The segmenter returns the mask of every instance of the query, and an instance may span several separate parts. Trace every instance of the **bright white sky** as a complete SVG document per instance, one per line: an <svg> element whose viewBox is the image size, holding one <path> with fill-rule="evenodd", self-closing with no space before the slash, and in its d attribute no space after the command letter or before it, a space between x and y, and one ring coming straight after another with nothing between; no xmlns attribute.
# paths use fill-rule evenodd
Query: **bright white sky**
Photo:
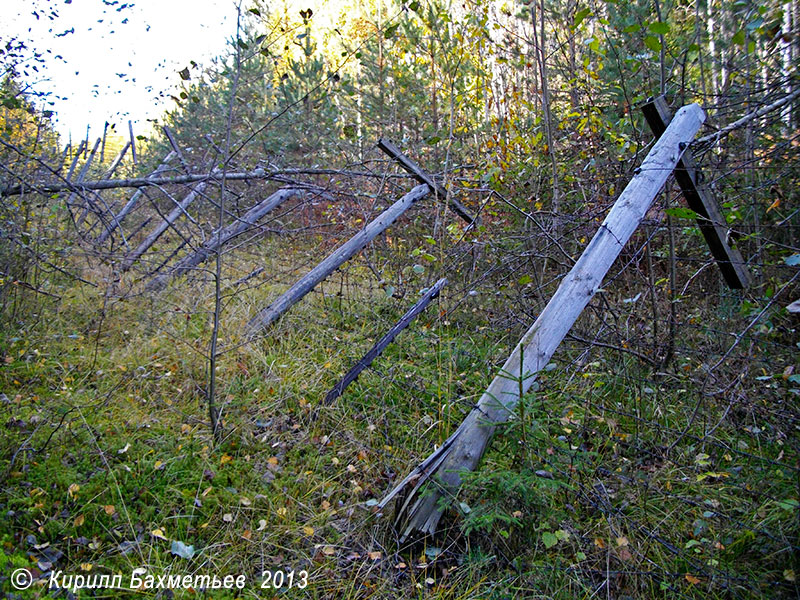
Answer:
<svg viewBox="0 0 800 600"><path fill-rule="evenodd" d="M127 120L133 120L135 134L145 134L149 128L148 119L156 118L175 104L168 96L180 85L179 71L194 61L202 65L223 54L226 40L235 35L236 12L234 0L2 0L0 39L2 46L12 36L28 41L30 46L40 51L52 50L52 55L47 55L46 69L25 79L38 91L52 92L57 127L65 144L71 135L74 142L85 137L88 124L91 138L100 137L106 121L116 124L116 131L127 136ZM61 37L56 36L72 28L75 32ZM52 57L61 53L67 64ZM47 17L55 10L59 16L52 20Z"/></svg>

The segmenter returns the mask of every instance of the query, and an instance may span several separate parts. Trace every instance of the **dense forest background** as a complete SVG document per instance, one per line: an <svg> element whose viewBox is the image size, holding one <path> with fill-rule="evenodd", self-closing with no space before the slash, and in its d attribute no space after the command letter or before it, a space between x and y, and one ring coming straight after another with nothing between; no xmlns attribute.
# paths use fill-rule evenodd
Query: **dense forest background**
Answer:
<svg viewBox="0 0 800 600"><path fill-rule="evenodd" d="M797 597L800 546L797 328L800 113L800 2L679 2L434 0L331 2L303 5L255 0L239 5L237 31L213 66L185 65L170 110L147 131L107 124L100 139L63 140L51 122L59 102L37 95L30 78L52 56L17 39L3 40L0 103L0 412L0 587L8 597L93 597L89 591L48 589L52 572L87 576L130 572L247 574L243 596L284 595L318 598ZM480 466L446 500L437 536L406 539L379 501L457 428L548 302L654 144L641 105L662 95L672 110L697 102L708 118L689 150L723 215L727 242L743 255L751 279L745 289L731 288L718 268L678 185L670 178L578 322L496 435ZM447 191L424 197L270 326L251 331L253 317L419 183L376 145L388 138ZM441 294L338 399L322 400L349 368L441 277L449 279ZM281 583L264 573L306 572L307 585ZM29 590L17 590L9 574L22 567L35 577ZM451 208L455 199L477 220L470 225Z"/></svg>

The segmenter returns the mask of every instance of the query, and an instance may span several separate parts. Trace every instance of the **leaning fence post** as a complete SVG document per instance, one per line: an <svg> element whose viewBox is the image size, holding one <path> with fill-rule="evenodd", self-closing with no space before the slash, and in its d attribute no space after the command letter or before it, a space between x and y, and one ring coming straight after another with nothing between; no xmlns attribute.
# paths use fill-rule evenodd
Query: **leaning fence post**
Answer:
<svg viewBox="0 0 800 600"><path fill-rule="evenodd" d="M474 470L482 457L496 426L506 421L513 412L521 395L529 390L535 379L535 374L547 364L560 343L599 288L607 272L645 216L654 199L678 163L683 152L705 120L705 114L697 104L691 104L680 109L617 200L596 233L535 322L518 343L501 370L481 397L477 405L445 443L414 470L379 503L381 509L407 486L413 486L399 510L397 523L402 529L401 538L405 539L412 533L433 534L443 513L440 500L455 493L461 484L461 473Z"/></svg>
<svg viewBox="0 0 800 600"><path fill-rule="evenodd" d="M422 313L432 300L438 296L441 290L447 282L447 278L441 278L432 286L426 292L399 320L343 377L327 394L322 403L329 405L344 392L347 386L355 380L363 370L369 367L372 363L395 338L404 329L421 313Z"/></svg>
<svg viewBox="0 0 800 600"><path fill-rule="evenodd" d="M264 200L253 207L239 219L218 231L198 249L182 258L176 265L150 282L145 288L149 290L158 290L164 287L171 277L182 275L208 259L215 252L230 241L255 225L263 217L289 199L303 193L299 188L285 188L277 191Z"/></svg>
<svg viewBox="0 0 800 600"><path fill-rule="evenodd" d="M342 245L299 280L288 290L270 305L259 312L246 325L247 336L252 339L260 331L269 326L293 305L300 300L330 274L362 249L373 239L385 230L417 201L430 193L430 187L424 184L416 187L380 214L363 229Z"/></svg>
<svg viewBox="0 0 800 600"><path fill-rule="evenodd" d="M161 236L168 228L172 227L174 223L181 215L185 213L187 208L196 198L202 194L207 186L207 182L204 181L197 184L158 225L140 244L136 249L126 255L120 267L122 271L126 271L130 269L134 262L140 258Z"/></svg>
<svg viewBox="0 0 800 600"><path fill-rule="evenodd" d="M121 226L123 220L127 215L135 206L144 193L144 186L135 192L118 214L113 217L111 222L108 227L97 239L97 244L102 244L113 232L116 228ZM175 151L171 151L164 159L160 165L146 178L149 179L154 179L170 168L169 163L175 155Z"/></svg>

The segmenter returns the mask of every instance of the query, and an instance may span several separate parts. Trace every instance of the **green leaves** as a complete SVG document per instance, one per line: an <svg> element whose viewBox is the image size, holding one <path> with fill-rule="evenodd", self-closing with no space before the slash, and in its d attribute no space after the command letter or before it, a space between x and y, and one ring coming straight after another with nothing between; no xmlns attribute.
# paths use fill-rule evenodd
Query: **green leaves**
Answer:
<svg viewBox="0 0 800 600"><path fill-rule="evenodd" d="M669 208L664 211L667 215L677 218L682 219L698 219L699 217L698 213L688 208L678 207L672 207L674 208Z"/></svg>
<svg viewBox="0 0 800 600"><path fill-rule="evenodd" d="M585 20L585 18L591 14L591 10L589 8L585 8L580 10L576 13L574 18L572 27L575 29Z"/></svg>
<svg viewBox="0 0 800 600"><path fill-rule="evenodd" d="M662 46L661 42L659 38L651 35L647 35L644 40L644 43L647 48L655 52L660 52Z"/></svg>
<svg viewBox="0 0 800 600"><path fill-rule="evenodd" d="M648 29L652 32L659 35L666 35L670 30L670 25L664 22L655 22L648 25Z"/></svg>
<svg viewBox="0 0 800 600"><path fill-rule="evenodd" d="M558 541L557 537L553 533L548 531L542 534L542 540L546 548L549 549L557 545Z"/></svg>
<svg viewBox="0 0 800 600"><path fill-rule="evenodd" d="M384 39L392 39L395 35L399 26L399 22L389 26L385 28L384 33Z"/></svg>

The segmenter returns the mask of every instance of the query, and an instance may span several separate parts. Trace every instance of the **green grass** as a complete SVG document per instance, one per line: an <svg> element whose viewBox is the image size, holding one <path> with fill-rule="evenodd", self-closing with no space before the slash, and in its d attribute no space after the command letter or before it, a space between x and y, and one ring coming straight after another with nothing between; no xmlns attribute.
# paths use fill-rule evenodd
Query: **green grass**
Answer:
<svg viewBox="0 0 800 600"><path fill-rule="evenodd" d="M299 304L260 341L242 346L241 327L249 316L283 288L273 284L226 298L218 376L225 437L217 444L209 431L204 395L211 303L208 287L178 280L157 300L104 296L100 288L68 286L57 312L27 316L1 333L0 389L7 397L0 450L3 575L20 566L35 568L53 551L61 553L56 566L67 574L124 573L143 565L154 573L246 574L244 597L397 598L659 597L663 598L792 597L791 576L798 571L790 548L797 540L797 421L771 409L777 401L791 413L796 391L780 376L766 383L750 373L741 388L749 403L734 407L704 397L702 416L670 451L701 398L702 374L697 357L685 352L668 373L655 374L627 355L597 348L586 361L578 344L568 343L559 353L557 367L540 375L539 390L526 397L516 418L500 429L480 470L471 475L444 523L449 528L439 539L399 548L388 517L375 516L370 505L449 435L486 385L516 339L516 332L486 325L489 307L470 301L451 313L448 294L414 323L331 407L319 406L322 396L412 302L390 298L356 266L348 272L349 287L337 275ZM262 570L307 570L309 587L280 592L260 590ZM175 540L194 547L191 560L170 554ZM702 343L706 334L687 327L689 343ZM776 364L765 348L754 364ZM46 597L41 583L21 597ZM282 264L265 251L270 270ZM4 578L2 591L13 592Z"/></svg>

